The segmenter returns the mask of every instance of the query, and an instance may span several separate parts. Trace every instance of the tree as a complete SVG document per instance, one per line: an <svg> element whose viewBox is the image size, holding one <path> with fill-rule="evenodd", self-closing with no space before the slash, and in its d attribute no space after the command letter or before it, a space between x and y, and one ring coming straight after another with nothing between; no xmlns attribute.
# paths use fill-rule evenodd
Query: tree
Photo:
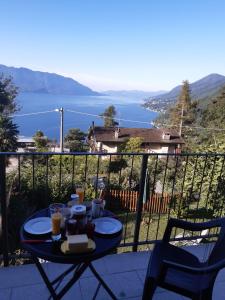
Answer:
<svg viewBox="0 0 225 300"><path fill-rule="evenodd" d="M169 114L169 118L170 124L174 126L177 130L179 127L180 136L182 132L182 126L187 124L190 123L190 118L189 113L191 106L191 98L190 94L191 94L189 82L186 79L183 83L180 94L178 100L176 104L173 108L170 109Z"/></svg>
<svg viewBox="0 0 225 300"><path fill-rule="evenodd" d="M71 152L78 152L85 151L86 149L85 141L86 135L86 134L79 129L77 128L70 128L68 132L64 139L65 145L65 147L69 148Z"/></svg>
<svg viewBox="0 0 225 300"><path fill-rule="evenodd" d="M142 146L141 148L143 142L143 138L139 137L133 137L129 139L126 143L124 148L124 152L133 152L138 153L143 152Z"/></svg>
<svg viewBox="0 0 225 300"><path fill-rule="evenodd" d="M16 151L17 147L17 137L19 133L17 125L13 123L13 121L11 115L17 111L18 109L17 105L15 100L17 95L17 88L13 85L12 80L11 78L4 78L2 74L0 77L0 151Z"/></svg>
<svg viewBox="0 0 225 300"><path fill-rule="evenodd" d="M38 152L43 152L47 151L48 139L44 134L42 131L38 130L33 137L34 141L35 141L35 145L37 149Z"/></svg>
<svg viewBox="0 0 225 300"><path fill-rule="evenodd" d="M224 129L225 127L225 86L224 86L216 98L211 101L203 112L202 120L201 121L201 125L204 127L216 128L220 128Z"/></svg>
<svg viewBox="0 0 225 300"><path fill-rule="evenodd" d="M106 109L100 116L103 118L104 122L104 127L112 127L118 125L118 124L114 119L116 115L116 110L114 106L112 105L107 108Z"/></svg>

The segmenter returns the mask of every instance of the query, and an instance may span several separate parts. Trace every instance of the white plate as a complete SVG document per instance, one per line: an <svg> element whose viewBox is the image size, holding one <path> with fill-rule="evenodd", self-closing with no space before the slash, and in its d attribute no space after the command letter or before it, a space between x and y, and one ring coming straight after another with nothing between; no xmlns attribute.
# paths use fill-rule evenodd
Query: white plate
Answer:
<svg viewBox="0 0 225 300"><path fill-rule="evenodd" d="M122 229L122 223L119 221L113 218L107 217L102 217L104 218L99 218L95 219L92 221L95 225L95 232L101 234L114 234L118 232Z"/></svg>
<svg viewBox="0 0 225 300"><path fill-rule="evenodd" d="M29 220L26 224L25 222L24 229L25 231L31 234L35 234L37 235L50 233L52 231L51 228L51 218L47 217L38 217L40 218L36 218Z"/></svg>

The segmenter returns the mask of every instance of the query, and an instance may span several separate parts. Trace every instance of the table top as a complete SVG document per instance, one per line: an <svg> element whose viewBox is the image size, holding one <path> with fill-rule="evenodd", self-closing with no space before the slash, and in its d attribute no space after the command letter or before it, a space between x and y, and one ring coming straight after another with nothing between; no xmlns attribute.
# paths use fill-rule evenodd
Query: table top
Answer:
<svg viewBox="0 0 225 300"><path fill-rule="evenodd" d="M122 231L114 235L102 236L95 234L93 239L96 245L96 249L92 252L79 254L63 254L60 249L60 245L57 243L42 243L34 244L24 243L22 244L23 248L30 252L34 256L53 262L69 264L72 264L92 261L102 257L110 253L117 248L121 241L122 237ZM21 228L20 233L20 241L25 240L34 239L34 236L29 234L24 231L24 225L28 220L39 217L49 217L49 212L48 208L37 212L28 219L25 222ZM45 234L47 235L35 236L35 239L50 239L52 234ZM112 213L106 211L106 216L112 216Z"/></svg>

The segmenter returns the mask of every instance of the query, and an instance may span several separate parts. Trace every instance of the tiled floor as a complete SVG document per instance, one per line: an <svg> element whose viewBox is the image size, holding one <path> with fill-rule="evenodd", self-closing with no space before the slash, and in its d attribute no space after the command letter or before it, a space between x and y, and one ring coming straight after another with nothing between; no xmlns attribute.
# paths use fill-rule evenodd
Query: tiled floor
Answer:
<svg viewBox="0 0 225 300"><path fill-rule="evenodd" d="M119 299L134 300L141 299L146 269L150 254L150 252L140 252L136 253L130 253L108 256L95 262L96 269L100 273ZM0 270L0 300L43 300L48 299L49 295L48 291L34 265L23 265L25 266L2 268ZM85 300L92 299L98 282L88 269L80 279L62 299ZM213 299L218 300L225 300L225 270L222 270L217 278L213 294ZM170 300L187 299L176 294L158 288L153 299L157 300L162 299ZM50 278L53 278L68 266L50 263L45 263L44 266L46 271ZM197 253L198 257L205 257L206 251L202 246L189 247L191 252ZM106 300L111 299L101 287L97 297L98 300Z"/></svg>

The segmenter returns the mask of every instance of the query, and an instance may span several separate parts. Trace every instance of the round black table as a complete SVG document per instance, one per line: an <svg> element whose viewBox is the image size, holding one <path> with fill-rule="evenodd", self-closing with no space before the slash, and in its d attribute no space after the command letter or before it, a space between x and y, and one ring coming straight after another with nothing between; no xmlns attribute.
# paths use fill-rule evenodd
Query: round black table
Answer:
<svg viewBox="0 0 225 300"><path fill-rule="evenodd" d="M49 217L49 209L45 209L37 212L28 219L25 222L21 228L20 233L21 246L30 253L53 299L61 299L65 294L80 277L87 268L89 268L98 280L99 284L93 298L95 298L101 285L102 285L113 299L117 299L113 293L103 280L94 267L92 263L95 260L105 256L117 248L121 241L122 237L122 231L121 231L114 235L107 236L103 236L95 234L93 239L96 245L96 249L92 252L80 254L65 254L61 252L59 244L51 242L45 243L35 243L23 242L24 240L51 239L51 234L36 236L26 233L24 229L24 225L28 220L39 217ZM39 258L55 263L72 264L72 266L52 281L49 280L42 266L39 261ZM63 279L69 272L74 272L73 276L57 295L56 290ZM104 216L114 216L108 211L104 211ZM55 288L53 286L57 284Z"/></svg>

